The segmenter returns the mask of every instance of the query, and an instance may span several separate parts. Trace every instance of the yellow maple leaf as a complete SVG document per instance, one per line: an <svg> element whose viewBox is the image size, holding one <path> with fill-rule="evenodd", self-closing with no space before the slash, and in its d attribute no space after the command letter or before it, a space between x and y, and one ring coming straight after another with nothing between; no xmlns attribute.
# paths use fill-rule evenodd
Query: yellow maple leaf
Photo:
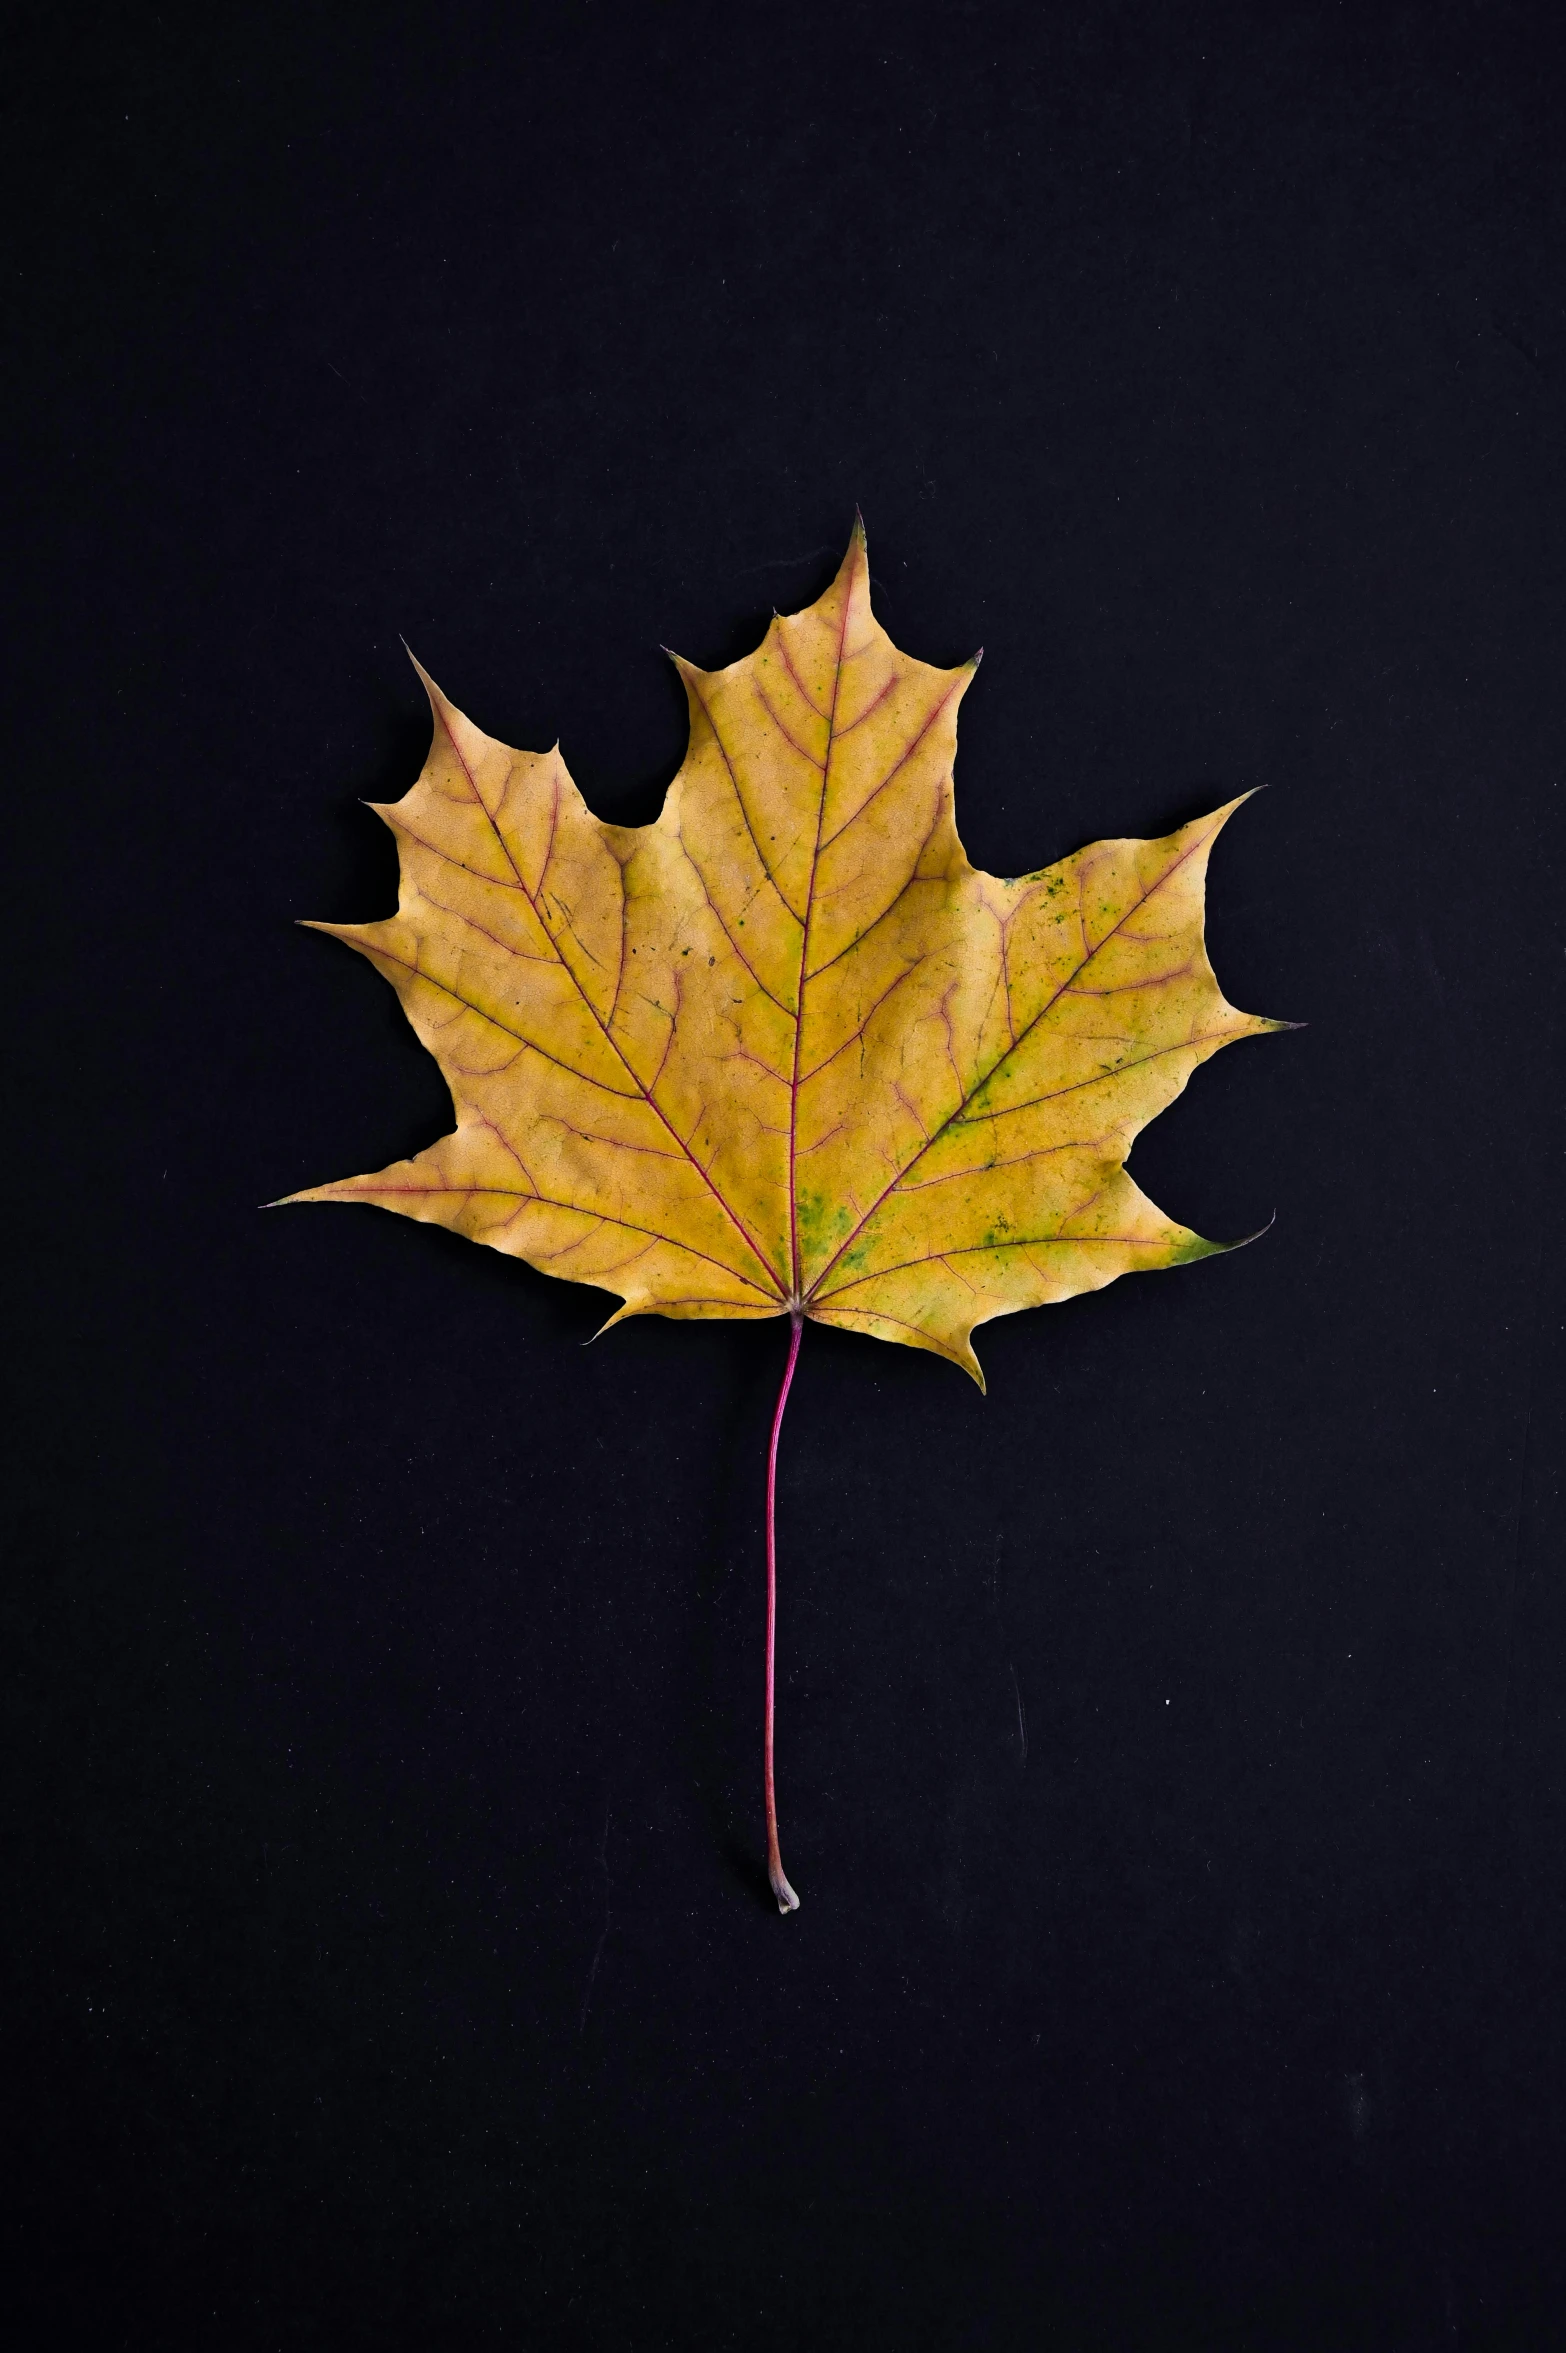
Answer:
<svg viewBox="0 0 1566 2353"><path fill-rule="evenodd" d="M974 870L955 831L952 776L958 708L978 661L943 671L900 654L872 614L863 530L857 526L838 576L817 604L774 620L757 652L715 673L676 658L690 704L690 746L656 823L637 829L606 825L588 811L558 752L518 752L484 735L425 678L437 724L426 768L405 799L378 811L399 838L399 911L368 925L317 925L366 954L392 984L452 1089L457 1128L414 1159L290 1197L297 1201L366 1202L437 1223L620 1298L622 1317L793 1317L795 1330L772 1445L806 1318L933 1351L983 1380L970 1335L983 1321L1221 1249L1158 1211L1123 1167L1136 1133L1180 1092L1197 1064L1235 1039L1289 1026L1235 1011L1219 992L1202 941L1208 852L1238 800L1158 841L1107 840L1016 881ZM772 1505L769 1489L768 1806L774 1885L784 1901L771 1798Z"/></svg>

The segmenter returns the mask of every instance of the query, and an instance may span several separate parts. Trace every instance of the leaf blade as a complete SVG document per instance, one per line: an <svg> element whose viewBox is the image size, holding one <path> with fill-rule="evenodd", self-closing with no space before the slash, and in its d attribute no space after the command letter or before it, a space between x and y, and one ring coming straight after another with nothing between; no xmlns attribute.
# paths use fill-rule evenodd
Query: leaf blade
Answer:
<svg viewBox="0 0 1566 2353"><path fill-rule="evenodd" d="M970 1335L984 1320L1221 1249L1163 1215L1124 1170L1135 1136L1224 1044L1286 1026L1236 1011L1217 988L1202 936L1207 859L1238 799L1159 841L1106 840L1013 882L974 870L957 835L952 784L958 709L978 660L943 671L900 653L874 616L861 525L832 584L812 607L774 619L756 653L711 673L675 656L691 712L688 750L654 825L617 829L588 811L558 752L520 753L484 735L422 672L436 724L428 761L405 800L378 811L398 837L398 913L367 925L318 925L368 957L391 983L450 1084L458 1125L425 1154L293 1199L364 1200L449 1227L620 1297L617 1315L801 1314L943 1354L982 1382Z"/></svg>

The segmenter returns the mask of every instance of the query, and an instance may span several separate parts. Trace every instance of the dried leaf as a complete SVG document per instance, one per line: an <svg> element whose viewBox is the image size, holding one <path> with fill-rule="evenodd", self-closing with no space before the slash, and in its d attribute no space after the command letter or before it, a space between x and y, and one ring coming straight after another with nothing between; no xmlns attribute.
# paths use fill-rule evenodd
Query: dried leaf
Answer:
<svg viewBox="0 0 1566 2353"><path fill-rule="evenodd" d="M485 736L425 678L437 724L425 771L403 801L379 810L400 841L399 911L365 925L318 925L366 954L393 985L453 1092L456 1130L410 1160L291 1198L374 1204L457 1231L619 1297L623 1316L793 1318L769 1455L765 1785L770 1877L781 1911L798 1908L779 1856L774 1792L775 1478L779 1430L805 1319L928 1349L982 1379L970 1334L988 1319L1221 1249L1161 1213L1124 1171L1132 1141L1207 1057L1235 1039L1289 1026L1235 1011L1221 996L1203 946L1204 881L1210 847L1237 801L1159 841L1108 840L1016 881L974 870L954 828L952 772L958 707L978 664L940 671L899 653L872 615L862 527L817 604L773 622L756 653L715 673L678 661L691 709L689 749L656 823L636 830L603 824L587 810L558 752L519 753Z"/></svg>

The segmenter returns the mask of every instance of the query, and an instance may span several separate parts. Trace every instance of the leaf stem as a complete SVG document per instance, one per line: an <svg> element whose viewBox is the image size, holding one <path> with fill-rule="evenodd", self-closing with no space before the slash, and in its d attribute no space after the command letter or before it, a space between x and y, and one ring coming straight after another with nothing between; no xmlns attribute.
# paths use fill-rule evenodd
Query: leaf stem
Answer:
<svg viewBox="0 0 1566 2353"><path fill-rule="evenodd" d="M800 1348L804 1317L800 1308L791 1309L791 1343L773 1417L768 1464L766 1532L767 1542L767 1599L764 1742L764 1773L769 1879L781 1915L798 1910L800 1901L784 1873L779 1849L774 1782L774 1711L776 1586L775 1501L777 1463L782 1422Z"/></svg>

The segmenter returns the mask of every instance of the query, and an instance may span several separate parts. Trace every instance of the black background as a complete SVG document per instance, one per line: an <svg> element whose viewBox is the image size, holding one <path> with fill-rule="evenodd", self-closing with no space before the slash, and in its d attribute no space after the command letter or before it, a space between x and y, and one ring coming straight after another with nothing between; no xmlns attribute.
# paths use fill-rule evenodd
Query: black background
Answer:
<svg viewBox="0 0 1566 2353"><path fill-rule="evenodd" d="M13 1333L6 2077L13 2342L115 2346L1529 2347L1559 2341L1566 1896L1559 1059L1566 223L1553 10L522 7L39 15L7 81L13 381L7 801ZM1214 859L1210 945L1231 997L1310 1027L1224 1054L1136 1147L1135 1174L1173 1214L1255 1248L983 1332L989 1400L936 1359L812 1329L789 1413L780 1496L783 1849L804 1910L780 1923L758 1867L762 1453L784 1328L640 1322L585 1350L603 1299L399 1219L256 1206L420 1146L446 1125L444 1088L371 968L290 921L386 912L396 857L360 798L396 798L418 771L428 719L398 633L492 734L563 749L599 812L649 817L683 750L683 704L659 642L714 666L830 578L861 503L879 613L901 646L942 664L988 649L962 718L958 817L975 862L1011 874L1107 833L1153 833L1260 783Z"/></svg>

